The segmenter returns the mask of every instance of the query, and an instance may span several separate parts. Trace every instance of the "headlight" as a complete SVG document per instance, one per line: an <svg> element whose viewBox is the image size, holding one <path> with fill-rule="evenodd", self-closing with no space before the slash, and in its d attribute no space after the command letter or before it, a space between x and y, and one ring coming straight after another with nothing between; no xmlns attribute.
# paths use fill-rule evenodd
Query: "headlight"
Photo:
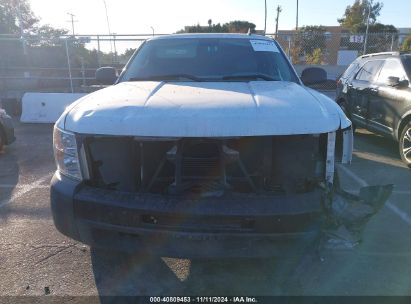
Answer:
<svg viewBox="0 0 411 304"><path fill-rule="evenodd" d="M77 180L82 180L82 177L79 162L76 142L75 135L69 132L63 131L54 126L53 136L53 140L54 154L56 162L57 168L62 174Z"/></svg>

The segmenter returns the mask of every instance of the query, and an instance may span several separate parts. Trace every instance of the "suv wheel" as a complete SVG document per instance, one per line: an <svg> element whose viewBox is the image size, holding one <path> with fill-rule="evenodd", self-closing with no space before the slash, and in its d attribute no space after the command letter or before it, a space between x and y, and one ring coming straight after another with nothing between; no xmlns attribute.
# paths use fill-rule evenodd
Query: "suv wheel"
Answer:
<svg viewBox="0 0 411 304"><path fill-rule="evenodd" d="M410 167L411 167L411 122L409 122L404 128L401 134L401 135L399 143L400 154L403 161Z"/></svg>

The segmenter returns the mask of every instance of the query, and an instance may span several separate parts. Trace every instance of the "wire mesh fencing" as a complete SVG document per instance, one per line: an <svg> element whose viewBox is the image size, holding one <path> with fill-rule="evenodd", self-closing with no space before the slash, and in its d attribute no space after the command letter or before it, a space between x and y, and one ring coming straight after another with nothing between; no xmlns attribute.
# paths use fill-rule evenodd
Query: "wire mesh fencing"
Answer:
<svg viewBox="0 0 411 304"><path fill-rule="evenodd" d="M143 42L152 36L152 34L120 35L84 35L55 37L51 38L41 37L19 37L8 35L0 35L0 98L7 98L22 92L32 91L59 92L86 92L96 85L95 78L95 70L102 66L112 66L117 68L120 72L134 52ZM311 66L320 66L326 70L330 82L320 89L332 90L336 80L344 71L349 64L359 56L368 53L398 51L407 35L390 32L378 33L351 33L337 28L330 31L280 31L277 35L273 34L267 35L276 39L295 67L298 73Z"/></svg>

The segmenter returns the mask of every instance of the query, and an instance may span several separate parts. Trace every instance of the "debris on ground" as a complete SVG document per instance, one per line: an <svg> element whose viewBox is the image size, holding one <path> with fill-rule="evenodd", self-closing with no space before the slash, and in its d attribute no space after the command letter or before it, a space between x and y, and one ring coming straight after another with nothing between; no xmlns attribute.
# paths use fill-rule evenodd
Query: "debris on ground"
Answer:
<svg viewBox="0 0 411 304"><path fill-rule="evenodd" d="M45 288L44 286L44 291L45 295L50 295L51 291L50 293L50 289L47 285Z"/></svg>
<svg viewBox="0 0 411 304"><path fill-rule="evenodd" d="M329 196L328 202L325 207L327 217L322 236L321 244L324 249L350 249L354 248L360 244L362 240L362 233L369 220L381 210L391 195L393 190L394 185L387 185L383 186L375 186L365 187L361 189L359 195L355 195L340 189L334 191L333 195Z"/></svg>

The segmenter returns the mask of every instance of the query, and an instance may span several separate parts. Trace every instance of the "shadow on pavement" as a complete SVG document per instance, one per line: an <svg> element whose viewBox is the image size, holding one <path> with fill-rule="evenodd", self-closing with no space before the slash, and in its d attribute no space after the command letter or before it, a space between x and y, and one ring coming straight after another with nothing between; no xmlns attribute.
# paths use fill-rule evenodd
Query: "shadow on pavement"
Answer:
<svg viewBox="0 0 411 304"><path fill-rule="evenodd" d="M91 252L91 257L95 281L102 303L111 303L115 300L105 297L110 296L220 296L244 296L249 295L262 296L290 294L297 295L301 294L298 279L294 274L295 270L305 268L300 265L316 259L314 255L306 251L296 258L268 259L224 259L202 260L187 260L153 257L107 251L93 248Z"/></svg>
<svg viewBox="0 0 411 304"><path fill-rule="evenodd" d="M15 154L16 150L15 146L6 146L3 152L0 152L0 221L3 222L7 220L9 212L9 207L8 205L19 180L19 172L20 170L16 153Z"/></svg>
<svg viewBox="0 0 411 304"><path fill-rule="evenodd" d="M392 139L381 136L373 133L369 133L366 131L361 130L360 132L355 132L355 139L357 139L356 143L362 152L369 153L378 154L378 155L392 158L396 159L401 160L398 149L398 143Z"/></svg>

